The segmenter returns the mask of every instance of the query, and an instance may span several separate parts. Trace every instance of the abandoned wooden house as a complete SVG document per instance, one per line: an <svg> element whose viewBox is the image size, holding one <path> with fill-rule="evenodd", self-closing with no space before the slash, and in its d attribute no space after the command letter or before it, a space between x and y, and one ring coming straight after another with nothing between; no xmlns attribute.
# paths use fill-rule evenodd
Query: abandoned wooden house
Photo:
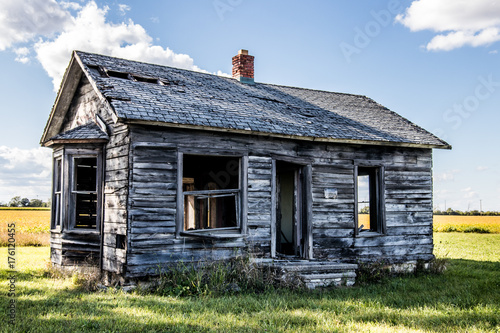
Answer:
<svg viewBox="0 0 500 333"><path fill-rule="evenodd" d="M81 265L90 257L98 261L102 271L111 276L127 279L155 274L156 267L178 261L220 260L243 254L269 262L309 267L310 281L322 278L325 284L352 275L358 261L384 260L393 264L413 264L418 260L428 261L433 258L432 217L432 148L450 149L449 144L365 96L306 89L254 82L254 58L243 49L233 59L233 78L74 51L41 140L42 145L53 149L53 178L51 236L51 260L56 266Z"/></svg>

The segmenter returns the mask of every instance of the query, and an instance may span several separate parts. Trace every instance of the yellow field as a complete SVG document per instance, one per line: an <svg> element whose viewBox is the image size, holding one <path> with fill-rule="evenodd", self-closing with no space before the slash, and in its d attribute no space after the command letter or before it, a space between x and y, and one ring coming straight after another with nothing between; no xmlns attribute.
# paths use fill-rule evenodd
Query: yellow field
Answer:
<svg viewBox="0 0 500 333"><path fill-rule="evenodd" d="M0 210L0 246L6 246L8 242L8 238L7 227L9 223L15 222L16 226L16 245L21 246L45 246L49 245L50 233L50 211L42 210ZM500 233L500 216L459 216L437 215L434 218L434 232L466 232L489 233ZM360 214L359 219L360 224L369 225L369 214Z"/></svg>
<svg viewBox="0 0 500 333"><path fill-rule="evenodd" d="M434 232L467 232L490 233L500 233L500 216L465 216L443 215L434 215Z"/></svg>
<svg viewBox="0 0 500 333"><path fill-rule="evenodd" d="M44 246L49 245L49 240L50 236L49 232L50 228L50 211L42 210L0 210L0 246L6 246L8 242L8 225L15 222L15 237L17 246Z"/></svg>

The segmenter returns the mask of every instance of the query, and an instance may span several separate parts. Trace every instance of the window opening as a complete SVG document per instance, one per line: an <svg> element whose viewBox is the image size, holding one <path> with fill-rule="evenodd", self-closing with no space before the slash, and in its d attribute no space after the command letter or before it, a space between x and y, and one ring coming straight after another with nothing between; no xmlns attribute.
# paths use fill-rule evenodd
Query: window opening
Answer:
<svg viewBox="0 0 500 333"><path fill-rule="evenodd" d="M74 228L88 229L90 228L95 229L97 225L97 201L98 197L97 192L97 157L84 157L82 158L74 158L74 171L73 175L74 181L74 185L72 193L74 197L75 208L75 219Z"/></svg>
<svg viewBox="0 0 500 333"><path fill-rule="evenodd" d="M382 183L380 179L381 172L379 167L359 167L358 172L356 188L358 201L357 204L357 218L358 224L357 226L358 232L372 231L373 232L383 232L382 228L383 222L381 207L381 195L384 191L380 188Z"/></svg>
<svg viewBox="0 0 500 333"><path fill-rule="evenodd" d="M189 155L184 155L183 160L183 184L184 206L184 231L195 230L229 228L235 228L239 226L240 193L239 182L239 159L230 157L199 156Z"/></svg>
<svg viewBox="0 0 500 333"><path fill-rule="evenodd" d="M60 227L61 223L61 208L62 186L62 158L59 158L54 161L54 165L53 176L54 177L53 184L53 206L52 227Z"/></svg>

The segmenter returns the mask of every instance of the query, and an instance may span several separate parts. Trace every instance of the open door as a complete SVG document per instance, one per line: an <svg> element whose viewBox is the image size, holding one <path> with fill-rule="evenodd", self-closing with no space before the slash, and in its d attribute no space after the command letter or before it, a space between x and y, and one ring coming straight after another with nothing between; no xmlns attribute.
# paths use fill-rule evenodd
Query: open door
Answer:
<svg viewBox="0 0 500 333"><path fill-rule="evenodd" d="M276 232L275 236L276 252L278 256L288 256L302 258L307 257L306 245L307 241L307 208L304 181L304 166L286 162L276 161Z"/></svg>

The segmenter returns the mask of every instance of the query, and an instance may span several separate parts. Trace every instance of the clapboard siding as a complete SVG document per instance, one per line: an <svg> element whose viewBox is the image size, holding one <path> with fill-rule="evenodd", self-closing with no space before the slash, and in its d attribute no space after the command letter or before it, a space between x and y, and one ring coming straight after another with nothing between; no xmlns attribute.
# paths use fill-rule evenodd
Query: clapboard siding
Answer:
<svg viewBox="0 0 500 333"><path fill-rule="evenodd" d="M255 136L114 123L111 110L102 109L87 84L83 83L72 112L73 119L85 119L84 113L97 108L99 116L108 124L110 140L105 149L104 210L103 269L130 277L152 274L161 266L174 264L177 260L192 261L226 259L242 253L252 252L257 256L270 257L273 253L273 222L276 218L274 171L276 161L281 160L310 166L310 210L313 258L354 261L383 259L393 263L432 258L432 149L320 143ZM246 195L246 226L240 237L223 239L204 239L180 236L177 224L178 153L245 157L247 191L241 193ZM355 211L354 171L356 166L383 166L386 234L372 237L354 236ZM64 257L64 240L53 234L53 262L61 262ZM116 235L126 235L127 243L126 249L117 248ZM337 199L325 198L325 189L337 189ZM68 119L67 124L78 121Z"/></svg>
<svg viewBox="0 0 500 333"><path fill-rule="evenodd" d="M191 261L206 260L234 255L228 248L254 251L257 255L270 256L273 217L272 192L273 159L298 160L312 165L312 220L313 256L319 258L350 260L386 259L390 261L405 261L432 256L432 180L431 175L432 157L430 149L419 149L304 143L293 141L196 131L170 129L166 131L161 128L133 126L131 130L132 151L129 220L129 245L127 265L127 275L137 276L146 270L153 270L155 265L172 263L180 259ZM245 237L229 240L203 240L187 237L176 237L176 203L177 151L189 154L248 156L248 197L247 228ZM374 237L354 237L354 164L365 165L381 165L385 166L386 235ZM335 188L338 192L338 199L324 199L324 191L328 188Z"/></svg>
<svg viewBox="0 0 500 333"><path fill-rule="evenodd" d="M248 233L247 243L253 253L267 253L269 256L269 249L271 245L271 196L272 186L271 182L272 166L272 158L268 157L250 155L248 159Z"/></svg>
<svg viewBox="0 0 500 333"><path fill-rule="evenodd" d="M116 235L127 235L127 215L129 176L129 149L130 143L129 129L127 125L114 121L113 111L107 108L86 77L83 75L76 90L71 104L62 125L60 132L64 132L94 120L98 117L107 125L107 129L110 140L103 149L104 164L103 187L103 246L101 254L101 235L94 233L87 234L83 233L53 232L51 236L52 261L60 265L70 265L74 262L84 262L89 257L97 258L102 257L103 269L117 273L121 273L126 262L126 258L124 250L116 248Z"/></svg>

